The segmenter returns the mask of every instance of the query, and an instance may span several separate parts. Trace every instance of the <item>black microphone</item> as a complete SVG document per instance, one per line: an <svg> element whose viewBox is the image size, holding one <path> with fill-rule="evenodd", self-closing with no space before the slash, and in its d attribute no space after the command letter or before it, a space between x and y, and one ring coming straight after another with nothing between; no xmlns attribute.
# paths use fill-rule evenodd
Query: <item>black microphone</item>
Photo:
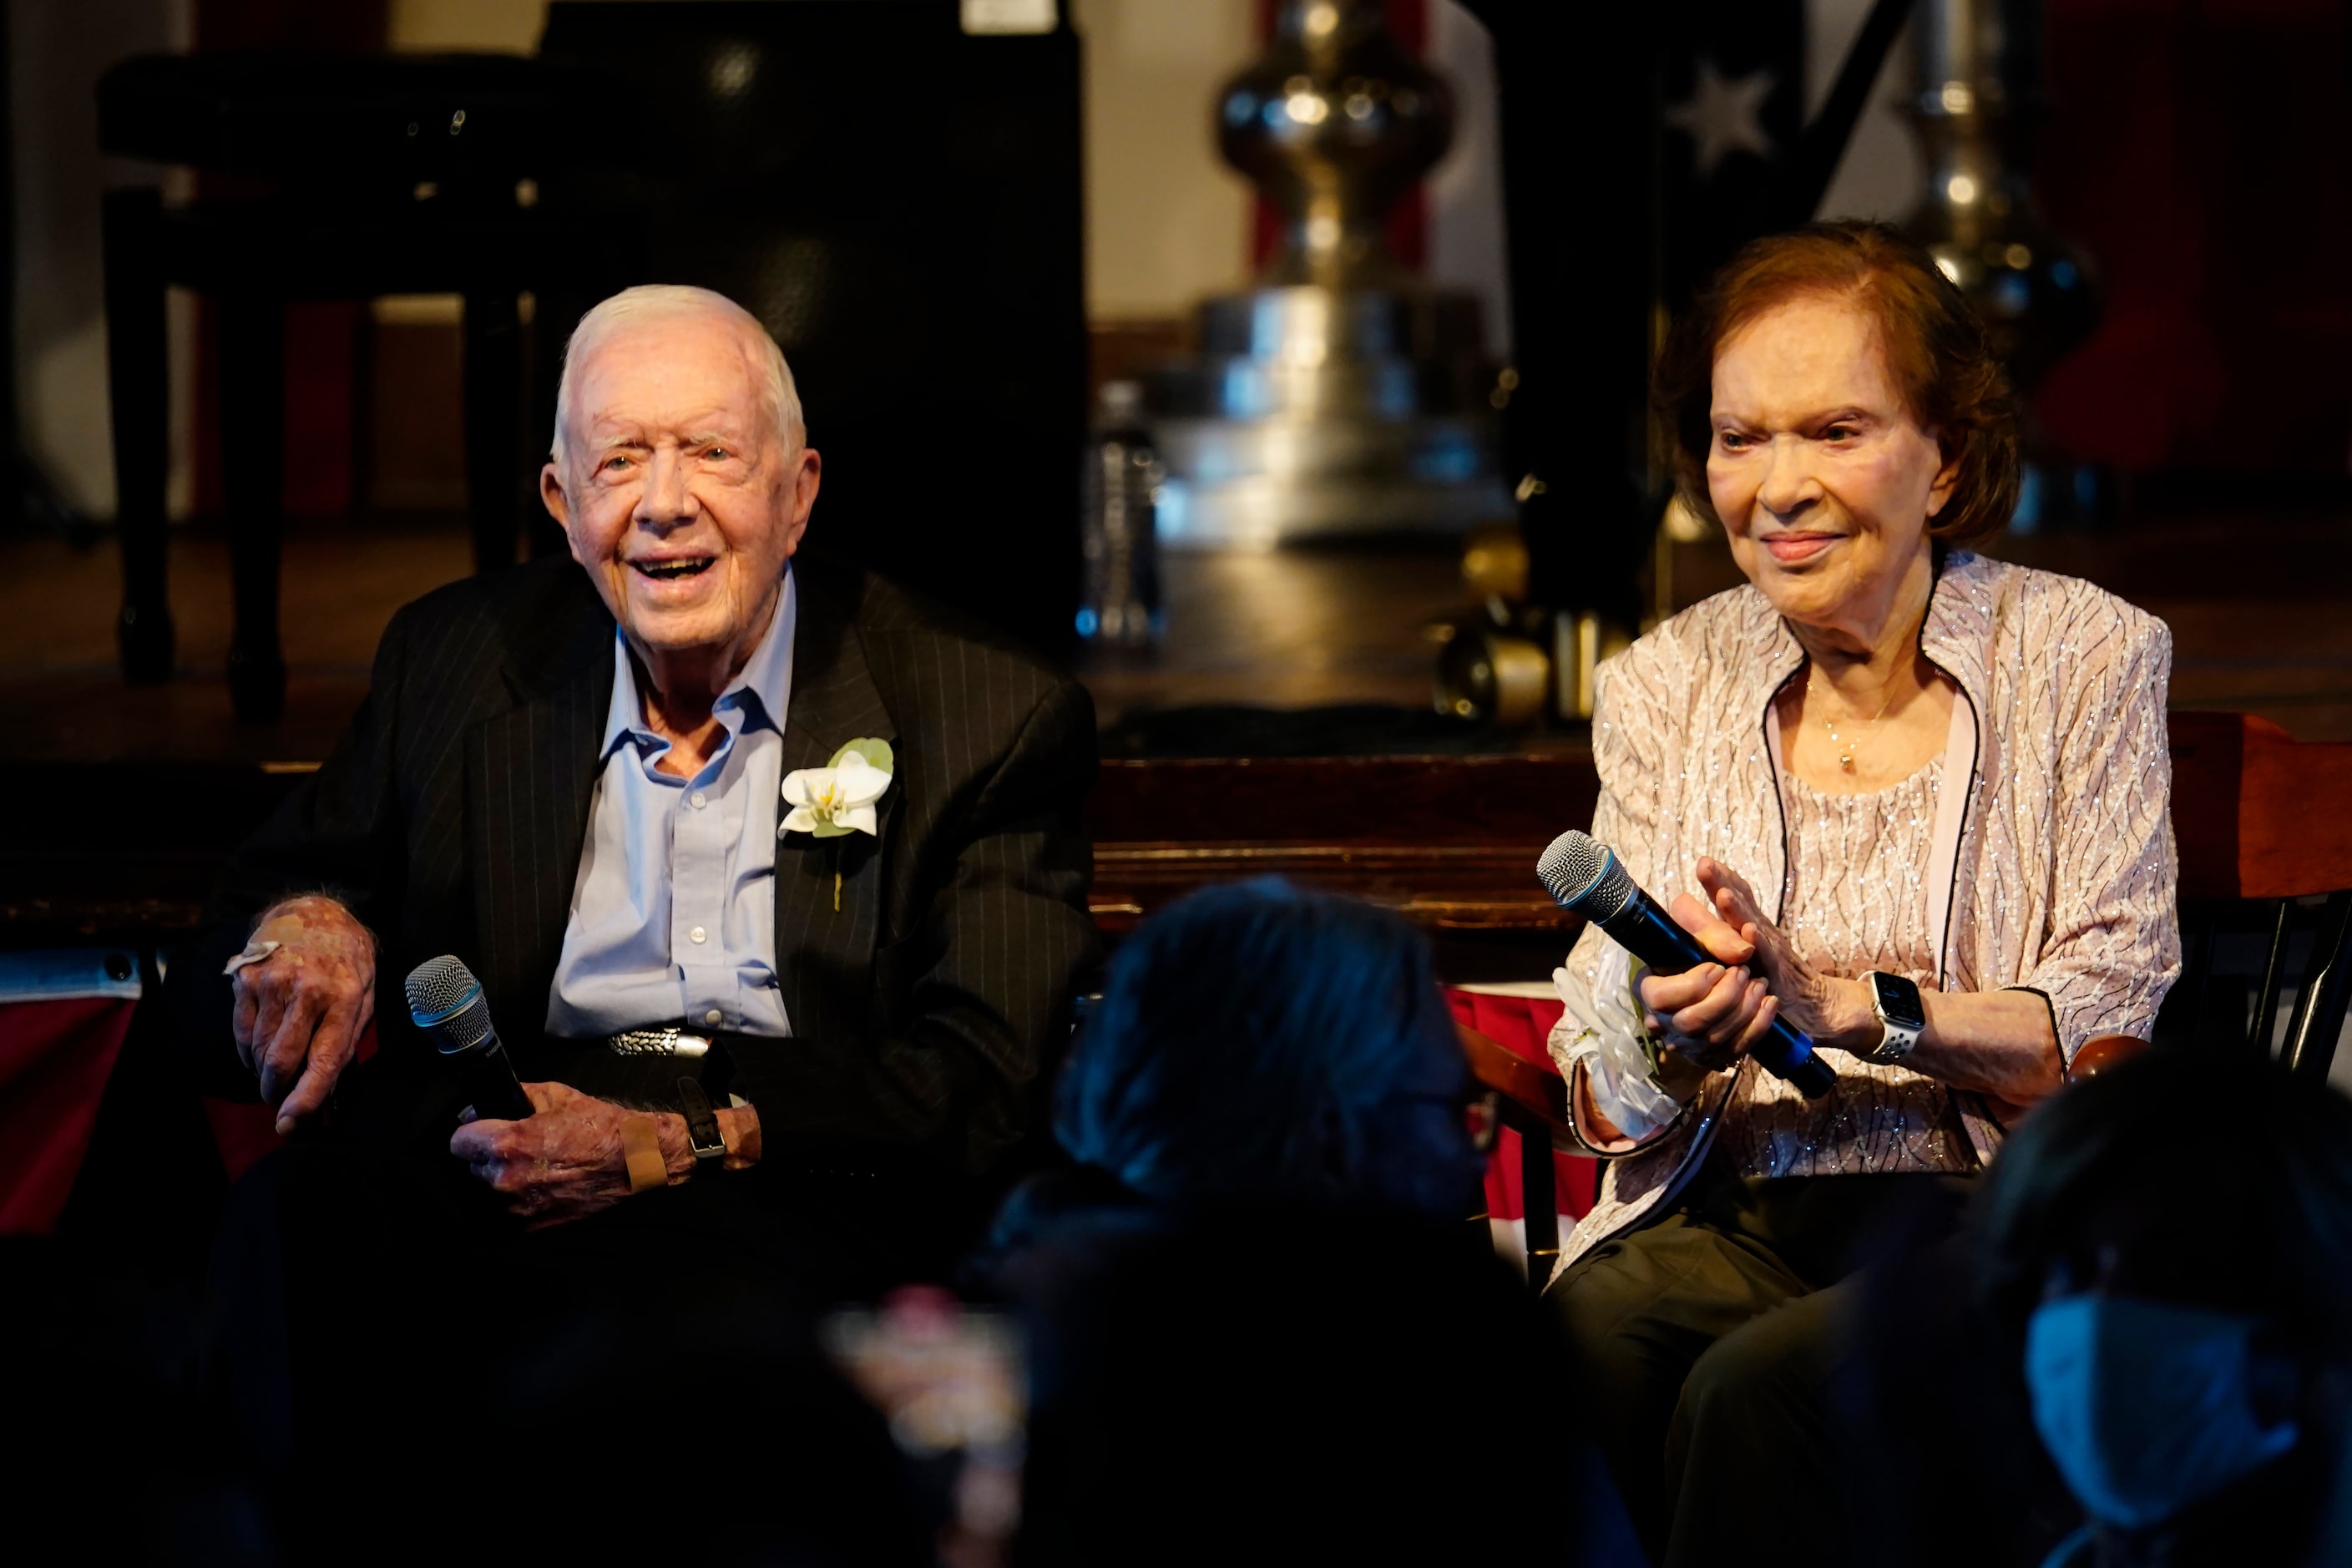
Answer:
<svg viewBox="0 0 2352 1568"><path fill-rule="evenodd" d="M431 1038L444 1058L458 1069L478 1116L514 1121L528 1118L534 1112L492 1024L480 984L462 960L446 954L420 964L405 978L404 988L414 1023Z"/></svg>
<svg viewBox="0 0 2352 1568"><path fill-rule="evenodd" d="M1560 905L1587 918L1632 954L1660 973L1678 973L1717 961L1635 882L1610 849L1581 832L1571 830L1557 837L1539 859L1537 869L1539 879ZM1752 1053L1769 1071L1798 1087L1808 1099L1820 1099L1834 1088L1838 1076L1814 1051L1811 1040L1777 1016Z"/></svg>

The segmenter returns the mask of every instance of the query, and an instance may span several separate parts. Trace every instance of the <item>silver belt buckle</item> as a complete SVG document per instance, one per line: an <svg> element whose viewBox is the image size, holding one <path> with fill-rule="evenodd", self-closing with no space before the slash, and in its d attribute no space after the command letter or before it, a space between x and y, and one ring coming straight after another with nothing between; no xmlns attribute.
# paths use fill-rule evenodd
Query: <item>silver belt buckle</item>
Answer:
<svg viewBox="0 0 2352 1568"><path fill-rule="evenodd" d="M686 1059L697 1059L708 1055L711 1042L708 1037L672 1026L659 1029L643 1029L625 1031L611 1036L607 1045L617 1054L633 1056L656 1055Z"/></svg>

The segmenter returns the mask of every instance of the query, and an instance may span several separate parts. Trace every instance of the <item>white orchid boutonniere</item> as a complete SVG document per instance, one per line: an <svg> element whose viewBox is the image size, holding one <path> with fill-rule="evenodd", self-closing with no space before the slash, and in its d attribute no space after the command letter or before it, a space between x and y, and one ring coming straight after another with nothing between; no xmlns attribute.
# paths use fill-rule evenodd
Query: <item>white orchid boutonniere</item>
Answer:
<svg viewBox="0 0 2352 1568"><path fill-rule="evenodd" d="M873 837L878 834L877 803L889 787L893 775L893 754L887 741L860 738L846 742L823 768L794 770L782 780L782 795L791 809L779 827L779 835L805 831L819 839L840 838L860 831ZM836 858L835 879L835 909L840 908L841 877Z"/></svg>
<svg viewBox="0 0 2352 1568"><path fill-rule="evenodd" d="M880 740L853 739L839 750L825 767L793 771L782 782L782 795L792 809L782 825L781 833L807 832L819 838L837 837L859 831L874 836L877 831L877 803L891 784L893 758L889 744Z"/></svg>

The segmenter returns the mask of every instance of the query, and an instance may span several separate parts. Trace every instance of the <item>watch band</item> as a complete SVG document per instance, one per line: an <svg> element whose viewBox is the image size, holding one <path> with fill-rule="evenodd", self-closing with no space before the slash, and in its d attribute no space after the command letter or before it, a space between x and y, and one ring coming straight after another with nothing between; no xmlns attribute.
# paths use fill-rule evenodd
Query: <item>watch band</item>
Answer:
<svg viewBox="0 0 2352 1568"><path fill-rule="evenodd" d="M679 1078L677 1087L698 1174L707 1170L720 1170L728 1149L709 1101L698 1082L690 1078Z"/></svg>
<svg viewBox="0 0 2352 1568"><path fill-rule="evenodd" d="M1881 1025L1881 1037L1876 1047L1865 1058L1875 1065L1894 1065L1908 1058L1924 1032L1926 1020L1917 985L1905 978L1870 971L1861 977L1871 996L1873 1009Z"/></svg>

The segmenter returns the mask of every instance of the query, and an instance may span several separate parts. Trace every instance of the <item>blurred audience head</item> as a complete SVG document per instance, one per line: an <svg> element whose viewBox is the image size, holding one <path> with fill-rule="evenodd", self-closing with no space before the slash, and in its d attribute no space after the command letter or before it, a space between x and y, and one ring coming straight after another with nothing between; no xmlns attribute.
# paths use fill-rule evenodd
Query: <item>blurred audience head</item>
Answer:
<svg viewBox="0 0 2352 1568"><path fill-rule="evenodd" d="M2013 1337L2042 1442L2093 1521L2120 1532L2162 1532L2245 1511L2277 1528L2309 1520L2341 1443L2352 1355L2352 1101L2281 1070L2183 1054L2153 1053L2063 1091L2021 1123L1988 1177L1980 1212L1980 1298Z"/></svg>
<svg viewBox="0 0 2352 1568"><path fill-rule="evenodd" d="M1060 1082L1055 1132L1066 1151L1146 1199L1164 1204L1255 1198L1393 1206L1451 1218L1464 1214L1479 1170L1462 1116L1467 1071L1422 936L1398 917L1362 903L1265 879L1195 892L1144 923L1120 950Z"/></svg>
<svg viewBox="0 0 2352 1568"><path fill-rule="evenodd" d="M1402 920L1370 906L1268 879L1202 890L1147 921L1119 951L1059 1083L1055 1133L1080 1168L1032 1180L1000 1215L993 1287L1018 1306L1029 1332L1032 1408L1020 1559L1033 1567L1243 1561L1628 1561L1633 1534L1599 1462L1577 1436L1564 1350L1521 1279L1495 1257L1485 1223L1466 1224L1480 1169L1463 1116L1468 1072L1423 940Z"/></svg>

